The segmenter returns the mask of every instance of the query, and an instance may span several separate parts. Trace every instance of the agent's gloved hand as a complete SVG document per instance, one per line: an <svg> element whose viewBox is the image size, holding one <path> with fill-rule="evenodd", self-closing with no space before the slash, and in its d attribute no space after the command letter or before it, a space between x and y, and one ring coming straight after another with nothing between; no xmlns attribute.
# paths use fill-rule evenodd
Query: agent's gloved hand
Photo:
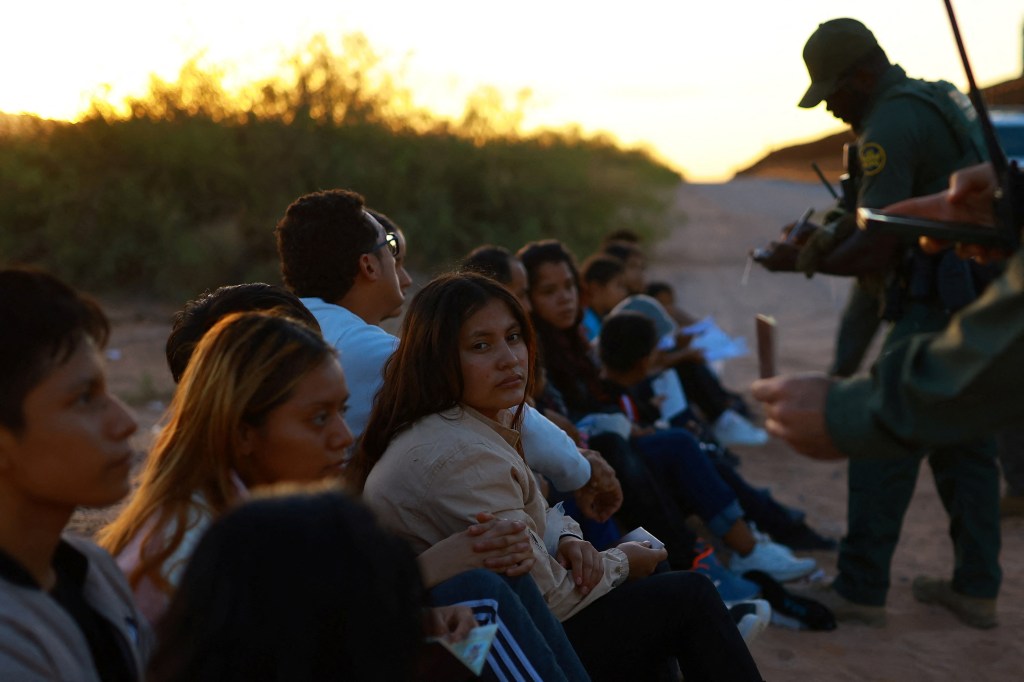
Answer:
<svg viewBox="0 0 1024 682"><path fill-rule="evenodd" d="M795 272L797 259L800 252L800 246L787 242L771 242L766 248L753 249L749 254L751 258L769 271L778 272Z"/></svg>
<svg viewBox="0 0 1024 682"><path fill-rule="evenodd" d="M821 227L808 221L801 223L795 221L783 226L781 233L781 242L788 243L800 247L807 243L807 242Z"/></svg>

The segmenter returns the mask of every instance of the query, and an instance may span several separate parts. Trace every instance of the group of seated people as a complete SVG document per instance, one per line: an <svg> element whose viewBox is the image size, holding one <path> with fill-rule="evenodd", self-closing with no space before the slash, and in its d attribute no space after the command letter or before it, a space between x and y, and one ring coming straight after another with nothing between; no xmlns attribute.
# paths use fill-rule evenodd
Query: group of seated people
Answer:
<svg viewBox="0 0 1024 682"><path fill-rule="evenodd" d="M408 303L397 338L379 325L400 312L411 280L404 267L407 236L354 192L333 190L305 195L290 205L275 229L285 287L259 284L228 285L188 303L175 318L165 351L177 388L133 488L129 480L135 420L106 384L102 355L110 324L95 302L48 274L28 269L0 270L0 680L202 680L465 679L469 674L426 638L458 642L480 623L497 626L483 675L498 680L761 680L745 642L767 621L761 590L813 572L815 561L796 557L790 548L829 548L796 512L746 482L736 470L736 458L716 435L733 433L759 440L738 396L729 392L677 331L686 314L637 291L638 245L615 240L578 273L573 256L558 241L531 242L516 253L485 246L422 288ZM128 497L93 543L64 531L76 508L111 506ZM730 571L715 559L713 543L731 550ZM648 540L623 540L623 530L646 527ZM692 515L702 521L707 542L693 530Z"/></svg>

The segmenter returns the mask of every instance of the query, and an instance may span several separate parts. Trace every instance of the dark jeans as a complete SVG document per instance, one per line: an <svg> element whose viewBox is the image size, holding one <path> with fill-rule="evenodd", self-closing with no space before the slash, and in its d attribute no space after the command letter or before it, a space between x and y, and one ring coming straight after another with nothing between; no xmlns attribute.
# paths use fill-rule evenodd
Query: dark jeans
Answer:
<svg viewBox="0 0 1024 682"><path fill-rule="evenodd" d="M772 497L768 490L757 488L748 483L735 468L735 455L729 456L729 451L716 441L712 432L691 410L687 409L675 417L670 423L674 428L683 428L693 434L701 446L702 451L711 459L718 474L732 490L739 502L747 519L756 523L759 529L778 539L786 537L791 533L804 531L803 512L784 506Z"/></svg>
<svg viewBox="0 0 1024 682"><path fill-rule="evenodd" d="M721 537L741 516L755 523L759 529L782 539L803 526L765 490L754 488L731 466L722 458L711 456L700 447L699 439L686 429L671 428L633 439L635 449L643 454L649 467L674 494L678 506L688 513L695 513L703 519L711 531Z"/></svg>
<svg viewBox="0 0 1024 682"><path fill-rule="evenodd" d="M676 658L687 682L723 681L740 682L762 680L757 667L715 587L706 576L686 571L672 571L625 583L591 604L563 623L565 630L594 681L657 680L662 674L670 657Z"/></svg>
<svg viewBox="0 0 1024 682"><path fill-rule="evenodd" d="M728 409L732 406L733 397L721 384L718 378L705 362L684 362L674 366L688 401L697 406L708 423L712 424Z"/></svg>
<svg viewBox="0 0 1024 682"><path fill-rule="evenodd" d="M797 520L789 510L772 497L769 491L753 487L730 465L720 459L713 459L714 467L719 475L735 494L747 520L755 523L758 529L785 544L784 539L792 533L800 530L803 526L802 522Z"/></svg>
<svg viewBox="0 0 1024 682"><path fill-rule="evenodd" d="M707 524L709 529L718 536L724 535L743 514L734 492L718 473L713 462L702 450L696 438L686 430L671 428L632 439L633 445L644 457L650 468L674 493L680 507L693 511Z"/></svg>
<svg viewBox="0 0 1024 682"><path fill-rule="evenodd" d="M460 574L434 587L430 592L431 602L436 605L466 604L472 608L481 622L493 622L494 610L500 618L499 632L488 658L482 677L492 680L584 681L589 678L562 626L551 612L530 575L514 578L508 578L483 568Z"/></svg>
<svg viewBox="0 0 1024 682"><path fill-rule="evenodd" d="M588 445L600 453L615 471L623 491L623 504L616 516L626 532L638 526L642 526L664 543L669 554L669 564L675 569L689 569L695 556L694 548L697 538L686 525L686 516L691 512L682 510L662 483L651 471L642 457L632 449L628 442L619 436L611 433L604 433L590 437Z"/></svg>

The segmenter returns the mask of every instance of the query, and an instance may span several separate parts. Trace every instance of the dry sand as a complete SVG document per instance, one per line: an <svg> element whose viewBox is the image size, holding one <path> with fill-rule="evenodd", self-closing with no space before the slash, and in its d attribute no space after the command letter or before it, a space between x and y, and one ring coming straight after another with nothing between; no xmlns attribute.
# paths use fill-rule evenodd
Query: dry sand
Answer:
<svg viewBox="0 0 1024 682"><path fill-rule="evenodd" d="M910 593L910 582L918 573L950 574L953 553L945 530L947 521L925 464L918 490L903 526L903 537L894 559L887 629L845 624L832 633L798 632L772 626L751 647L765 680L807 682L851 680L910 682L929 681L1024 680L1024 520L1005 520L1002 559L1005 580L999 602L1000 628L985 632L969 629L939 607L916 604ZM778 364L780 372L823 369L829 362L836 322L845 299L847 283L839 279L768 273L755 266L742 284L747 250L770 239L782 224L795 219L809 206L826 207L830 200L819 184L745 178L722 185L685 185L679 190L678 205L688 216L665 242L653 249L649 277L672 282L684 308L697 315L711 314L727 332L753 340L754 314L767 313L777 318L780 350ZM141 453L173 387L161 355L173 308L139 303L106 303L116 325L110 347L120 354L110 364L113 389L134 403L142 425L135 443ZM825 533L839 538L845 530L846 477L844 464L815 462L794 454L784 443L774 441L762 448L741 449L743 474L754 484L769 486L780 500L805 509L813 526ZM752 357L729 361L725 367L726 384L744 391L755 377L756 363ZM815 554L829 575L835 572L835 553ZM94 527L102 512L77 519L83 529Z"/></svg>

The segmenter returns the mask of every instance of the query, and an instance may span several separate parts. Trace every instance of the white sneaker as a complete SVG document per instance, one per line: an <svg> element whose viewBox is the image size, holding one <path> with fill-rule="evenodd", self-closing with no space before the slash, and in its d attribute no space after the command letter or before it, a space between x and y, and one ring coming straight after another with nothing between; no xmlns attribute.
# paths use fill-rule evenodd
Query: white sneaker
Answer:
<svg viewBox="0 0 1024 682"><path fill-rule="evenodd" d="M758 570L767 574L779 582L786 582L798 579L807 575L814 571L817 565L815 560L811 558L800 558L793 556L789 549L767 539L762 539L757 542L753 551L745 557L734 552L730 562L730 569L742 576L746 571Z"/></svg>
<svg viewBox="0 0 1024 682"><path fill-rule="evenodd" d="M748 646L760 635L772 620L772 610L768 601L761 599L738 602L729 606L729 611L733 618L741 635Z"/></svg>
<svg viewBox="0 0 1024 682"><path fill-rule="evenodd" d="M769 437L766 431L756 426L732 409L728 409L716 420L712 428L716 438L722 445L727 447L737 445L756 446L765 445L768 441Z"/></svg>

